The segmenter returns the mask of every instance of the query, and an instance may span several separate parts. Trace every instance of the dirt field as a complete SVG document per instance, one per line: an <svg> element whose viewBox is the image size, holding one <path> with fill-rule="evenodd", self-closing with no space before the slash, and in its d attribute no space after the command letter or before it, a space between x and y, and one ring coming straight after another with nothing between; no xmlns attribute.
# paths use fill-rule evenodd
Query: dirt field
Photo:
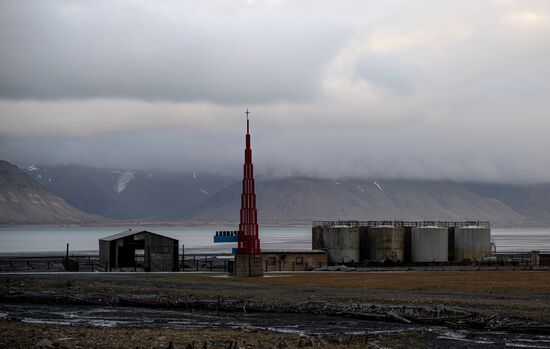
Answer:
<svg viewBox="0 0 550 349"><path fill-rule="evenodd" d="M88 294L96 296L139 295L157 296L175 300L201 299L206 301L218 299L247 300L264 304L275 304L292 305L304 302L325 302L343 304L381 304L438 307L457 307L500 316L550 322L550 272L512 271L487 272L483 271L462 271L458 272L417 272L361 273L355 272L270 274L263 278L242 279L212 274L155 274L75 273L19 275L0 275L0 285L5 293L36 292L46 294L53 292L78 297ZM29 347L45 337L55 347L60 347L59 338L75 338L79 340L64 340L67 348L90 347L102 348L113 347L166 348L170 341L178 343L177 347L190 348L186 343L202 341L198 348L203 348L205 339L220 340L228 338L244 340L237 347L280 348L282 336L289 347L318 346L339 346L337 338L334 343L315 344L300 342L299 336L268 331L250 333L242 330L212 332L207 330L191 331L153 328L136 330L134 334L123 328L104 329L31 324L9 321L0 321L0 347ZM413 333L378 334L369 344L355 340L348 340L346 347L412 347L445 347L444 341L429 331L417 331ZM117 337L117 342L109 342L109 336ZM220 347L229 348L229 341L224 344ZM211 342L207 347L215 348Z"/></svg>
<svg viewBox="0 0 550 349"><path fill-rule="evenodd" d="M313 273L309 272L288 274L272 274L279 277L241 279L234 278L220 279L216 281L223 283L244 283L254 285L283 285L342 288L413 291L485 293L490 294L537 295L550 295L550 272L540 271L447 271L445 272L381 272ZM190 275L166 275L166 279L179 280L210 280L206 277ZM215 278L209 282L216 282Z"/></svg>
<svg viewBox="0 0 550 349"><path fill-rule="evenodd" d="M401 304L415 304L456 306L490 311L539 320L550 321L550 272L511 271L485 272L453 272L335 273L303 273L271 274L263 278L242 279L210 274L112 274L108 273L9 275L0 275L0 285L14 290L59 291L70 293L131 294L160 294L177 297L216 297L240 299L254 299L274 303L301 302L311 300L321 300L341 302Z"/></svg>
<svg viewBox="0 0 550 349"><path fill-rule="evenodd" d="M77 349L84 348L129 348L218 349L263 348L289 349L296 348L382 348L425 348L433 335L428 332L406 332L394 334L374 334L368 337L340 336L336 335L331 338L304 337L292 334L276 333L269 331L246 331L242 330L226 331L214 331L208 330L190 331L155 329L132 329L73 327L36 324L18 324L0 321L0 347L14 349L43 348Z"/></svg>

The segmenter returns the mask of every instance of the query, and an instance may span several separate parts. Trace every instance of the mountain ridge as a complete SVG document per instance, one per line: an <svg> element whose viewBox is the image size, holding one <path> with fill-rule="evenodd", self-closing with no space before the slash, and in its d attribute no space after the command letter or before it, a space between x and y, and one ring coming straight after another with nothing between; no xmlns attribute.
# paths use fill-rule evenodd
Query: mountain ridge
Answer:
<svg viewBox="0 0 550 349"><path fill-rule="evenodd" d="M537 196L538 201L520 198L529 198L528 191L537 193L540 186L484 185L473 183L461 183L449 180L363 179L352 178L339 180L319 179L302 176L271 179L259 177L255 180L258 199L259 219L261 224L308 224L313 220L338 219L488 220L499 226L528 225L543 225L549 223L550 191ZM174 221L198 223L223 222L237 223L239 218L241 183L238 177L190 170L175 172L98 169L80 166L42 166L34 165L26 169L28 173L50 190L81 210L119 220L160 221Z"/></svg>
<svg viewBox="0 0 550 349"><path fill-rule="evenodd" d="M384 181L346 180L335 181L329 180L298 178L258 181L256 187L259 222L269 224L284 220L294 223L303 223L318 220L445 220L486 220L496 222L500 225L509 225L520 224L528 219L523 215L519 214L498 200L482 197L468 190L461 184L449 181L445 182L389 180ZM240 198L240 183L235 183L198 206L190 215L192 220L221 221L230 221L232 217L238 217Z"/></svg>
<svg viewBox="0 0 550 349"><path fill-rule="evenodd" d="M4 160L0 160L0 224L74 224L98 222L104 220L100 217L89 214L81 211L68 204L64 199L50 192L16 166Z"/></svg>

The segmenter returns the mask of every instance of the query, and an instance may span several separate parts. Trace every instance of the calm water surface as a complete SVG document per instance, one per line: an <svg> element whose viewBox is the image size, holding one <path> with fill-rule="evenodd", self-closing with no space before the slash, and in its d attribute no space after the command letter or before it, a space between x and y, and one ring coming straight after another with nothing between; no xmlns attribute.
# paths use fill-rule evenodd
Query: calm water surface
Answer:
<svg viewBox="0 0 550 349"><path fill-rule="evenodd" d="M68 242L72 252L79 251L98 251L98 239L123 231L122 227L94 227L90 228L82 227L63 227L41 228L15 227L0 228L0 253L33 252L64 252ZM218 253L231 252L232 244L215 244L211 241L216 230L233 230L235 227L201 227L197 228L179 227L133 227L135 231L147 230L178 239L181 245L185 245L185 253L197 253L214 252ZM550 250L550 227L548 228L492 228L492 237L499 252L514 251ZM260 227L262 249L293 250L311 249L311 227Z"/></svg>
<svg viewBox="0 0 550 349"><path fill-rule="evenodd" d="M0 228L0 253L31 252L64 252L68 242L72 251L99 251L98 239L126 230L120 227L103 227L99 228L73 227L58 227L46 228L11 227L7 228ZM146 230L174 238L179 240L180 247L185 244L185 253L202 253L207 252L230 253L234 243L213 244L213 238L216 230L234 230L234 227L201 227L197 228L181 227L132 227L136 231ZM261 243L263 249L296 250L311 249L311 228L305 227L288 228L274 227L261 227Z"/></svg>

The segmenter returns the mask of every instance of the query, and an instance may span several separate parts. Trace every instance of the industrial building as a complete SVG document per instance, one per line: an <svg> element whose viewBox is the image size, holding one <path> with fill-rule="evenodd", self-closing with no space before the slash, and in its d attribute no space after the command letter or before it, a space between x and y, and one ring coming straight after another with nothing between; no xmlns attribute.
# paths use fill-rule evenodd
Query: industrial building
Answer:
<svg viewBox="0 0 550 349"><path fill-rule="evenodd" d="M146 271L179 271L178 258L179 240L147 231L132 231L131 229L120 233L105 237L99 240L99 262L101 267L106 271L134 271L138 269Z"/></svg>
<svg viewBox="0 0 550 349"><path fill-rule="evenodd" d="M262 251L260 254L265 272L278 271L305 271L328 266L328 255L326 251L322 250L308 250L306 251Z"/></svg>
<svg viewBox="0 0 550 349"><path fill-rule="evenodd" d="M351 264L372 263L393 263L397 264L414 263L476 262L491 254L490 222L473 221L461 222L429 221L319 221L313 222L312 233L312 249L317 250L321 249L327 251L329 264L347 263Z"/></svg>

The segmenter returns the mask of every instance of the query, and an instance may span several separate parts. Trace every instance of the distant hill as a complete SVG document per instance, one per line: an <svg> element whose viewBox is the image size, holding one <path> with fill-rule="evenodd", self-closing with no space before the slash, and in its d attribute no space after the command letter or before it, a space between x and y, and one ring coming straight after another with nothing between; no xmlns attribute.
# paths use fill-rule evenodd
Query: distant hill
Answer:
<svg viewBox="0 0 550 349"><path fill-rule="evenodd" d="M306 178L288 178L275 180L258 181L256 187L260 223L307 223L313 220L348 219L363 219L367 220L386 219L409 220L487 220L503 225L521 224L526 218L498 200L481 196L467 189L463 184L447 181L420 181L390 180L386 181L344 180L337 181ZM235 183L204 202L193 211L189 218L199 221L236 221L238 217L241 187L239 183Z"/></svg>
<svg viewBox="0 0 550 349"><path fill-rule="evenodd" d="M20 169L6 161L0 160L0 224L66 224L92 222L102 221L100 217L94 216L83 212L69 205L65 200L50 192Z"/></svg>
<svg viewBox="0 0 550 349"><path fill-rule="evenodd" d="M24 169L27 173L51 191L62 197L72 205L86 212L97 214L114 219L132 219L155 220L183 219L196 207L211 196L235 182L238 178L194 171L181 172L143 171L131 171L107 169L100 169L83 166L47 166L33 165Z"/></svg>
<svg viewBox="0 0 550 349"><path fill-rule="evenodd" d="M544 220L550 223L550 183L535 184L527 185L508 185L498 184L476 183L468 183L467 188L480 195L496 199L504 203L521 214L531 217L538 220Z"/></svg>
<svg viewBox="0 0 550 349"><path fill-rule="evenodd" d="M550 184L523 186L495 184L461 183L445 181L362 179L328 180L309 178L290 177L278 179L256 179L260 223L279 224L310 223L314 219L405 219L421 220L452 219L476 219L489 220L496 225L548 224L550 220ZM239 177L191 170L178 172L148 171L131 171L95 168L80 166L44 166L34 165L26 168L25 172L49 190L80 210L113 219L152 221L166 220L203 222L238 222L241 186Z"/></svg>

